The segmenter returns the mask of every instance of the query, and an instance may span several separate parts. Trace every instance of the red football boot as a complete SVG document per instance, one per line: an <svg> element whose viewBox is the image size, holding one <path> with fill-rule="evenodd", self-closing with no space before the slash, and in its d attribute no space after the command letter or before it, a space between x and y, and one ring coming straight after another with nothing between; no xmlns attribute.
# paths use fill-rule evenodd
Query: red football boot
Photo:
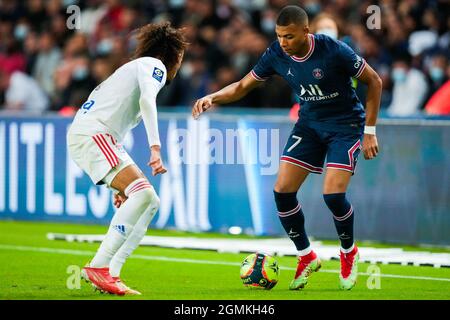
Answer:
<svg viewBox="0 0 450 320"><path fill-rule="evenodd" d="M112 277L114 281L116 281L117 286L122 289L124 290L126 295L141 295L141 293L139 291L132 289L125 284L119 277Z"/></svg>
<svg viewBox="0 0 450 320"><path fill-rule="evenodd" d="M340 253L341 271L339 276L340 280L340 286L339 284L340 289L347 290L351 289L355 286L357 279L357 275L358 269L357 267L359 259L359 253L358 249L355 245L352 251L348 253L344 253L341 251Z"/></svg>
<svg viewBox="0 0 450 320"><path fill-rule="evenodd" d="M291 290L296 290L303 289L305 285L306 285L311 274L319 270L321 266L321 262L314 251L311 251L310 253L304 256L298 258L298 264L295 277L291 282L289 288Z"/></svg>
<svg viewBox="0 0 450 320"><path fill-rule="evenodd" d="M82 271L84 278L91 282L96 288L102 291L105 291L112 294L123 295L127 292L122 288L120 287L112 277L109 272L109 267L99 268L89 267L85 266Z"/></svg>

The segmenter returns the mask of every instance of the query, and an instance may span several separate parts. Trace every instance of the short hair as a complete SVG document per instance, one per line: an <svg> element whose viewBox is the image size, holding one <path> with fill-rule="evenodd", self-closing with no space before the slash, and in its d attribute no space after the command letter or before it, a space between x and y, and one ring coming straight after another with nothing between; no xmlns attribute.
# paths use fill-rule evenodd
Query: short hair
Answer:
<svg viewBox="0 0 450 320"><path fill-rule="evenodd" d="M164 23L152 24L148 24L138 29L136 38L137 42L135 52L132 58L135 59L148 56L160 59L166 67L168 69L172 68L178 62L179 56L186 48L188 44L182 31L171 26L170 22L162 22Z"/></svg>
<svg viewBox="0 0 450 320"><path fill-rule="evenodd" d="M302 25L308 25L308 16L305 10L298 6L294 5L290 5L285 7L280 11L276 21L276 25L281 26L287 26L291 24Z"/></svg>

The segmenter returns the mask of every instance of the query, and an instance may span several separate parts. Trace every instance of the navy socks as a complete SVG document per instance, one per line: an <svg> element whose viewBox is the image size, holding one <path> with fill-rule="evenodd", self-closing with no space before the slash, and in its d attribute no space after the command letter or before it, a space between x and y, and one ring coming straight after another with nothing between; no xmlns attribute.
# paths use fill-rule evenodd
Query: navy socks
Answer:
<svg viewBox="0 0 450 320"><path fill-rule="evenodd" d="M289 237L294 243L298 251L302 251L309 248L310 244L304 228L304 215L302 211L301 206L298 202L296 196L297 192L289 193L279 193L274 190L274 195L280 221Z"/></svg>
<svg viewBox="0 0 450 320"><path fill-rule="evenodd" d="M297 250L302 251L309 248L310 244L304 228L305 219L300 205L297 200L296 192L290 193L279 193L274 190L274 195L280 221L289 237L295 244ZM342 249L348 249L352 247L354 242L354 234L353 230L354 220L353 208L346 198L346 193L337 193L333 194L323 194L325 203L332 212L335 225L341 244Z"/></svg>
<svg viewBox="0 0 450 320"><path fill-rule="evenodd" d="M354 242L353 229L354 220L353 209L351 205L346 198L346 193L335 193L333 194L324 194L323 196L326 204L333 214L333 218L338 235L341 242L341 246L343 249L347 249L351 248Z"/></svg>

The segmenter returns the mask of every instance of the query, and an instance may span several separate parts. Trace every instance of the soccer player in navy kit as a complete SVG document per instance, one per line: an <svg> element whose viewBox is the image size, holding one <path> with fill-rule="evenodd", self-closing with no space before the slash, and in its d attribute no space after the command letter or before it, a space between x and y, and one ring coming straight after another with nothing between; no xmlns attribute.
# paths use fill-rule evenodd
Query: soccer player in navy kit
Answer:
<svg viewBox="0 0 450 320"><path fill-rule="evenodd" d="M299 259L296 274L289 287L292 290L302 289L307 283L310 275L321 267L320 260L311 248L304 227L304 217L301 205L297 201L297 192L310 172L319 174L323 172L323 166L326 158L326 171L323 189L323 198L331 212L341 244L340 255L341 266L339 288L349 290L355 285L357 277L358 250L353 238L354 210L346 196L346 191L355 168L357 158L361 148L366 159L371 159L377 156L378 150L375 128L379 108L382 85L381 79L371 67L348 46L325 35L313 35L309 33L307 12L297 6L287 6L281 10L276 22L276 33L278 41L273 42L250 73L239 81L196 101L192 111L194 119L215 104L225 104L241 99L251 90L262 83L273 74L278 74L287 81L300 99L301 107L298 121L293 128L282 155L277 179L274 189L274 195L280 221L299 252ZM368 85L365 111L356 95L351 80L353 76Z"/></svg>

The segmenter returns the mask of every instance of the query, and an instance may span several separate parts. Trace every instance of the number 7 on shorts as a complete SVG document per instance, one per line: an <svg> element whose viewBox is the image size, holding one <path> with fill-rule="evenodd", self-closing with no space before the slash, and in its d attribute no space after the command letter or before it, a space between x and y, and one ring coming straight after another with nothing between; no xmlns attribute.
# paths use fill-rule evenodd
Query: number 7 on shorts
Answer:
<svg viewBox="0 0 450 320"><path fill-rule="evenodd" d="M295 135L292 135L292 138L298 140L294 142L291 147L288 148L287 152L289 152L294 148L301 142L302 139L303 138Z"/></svg>

